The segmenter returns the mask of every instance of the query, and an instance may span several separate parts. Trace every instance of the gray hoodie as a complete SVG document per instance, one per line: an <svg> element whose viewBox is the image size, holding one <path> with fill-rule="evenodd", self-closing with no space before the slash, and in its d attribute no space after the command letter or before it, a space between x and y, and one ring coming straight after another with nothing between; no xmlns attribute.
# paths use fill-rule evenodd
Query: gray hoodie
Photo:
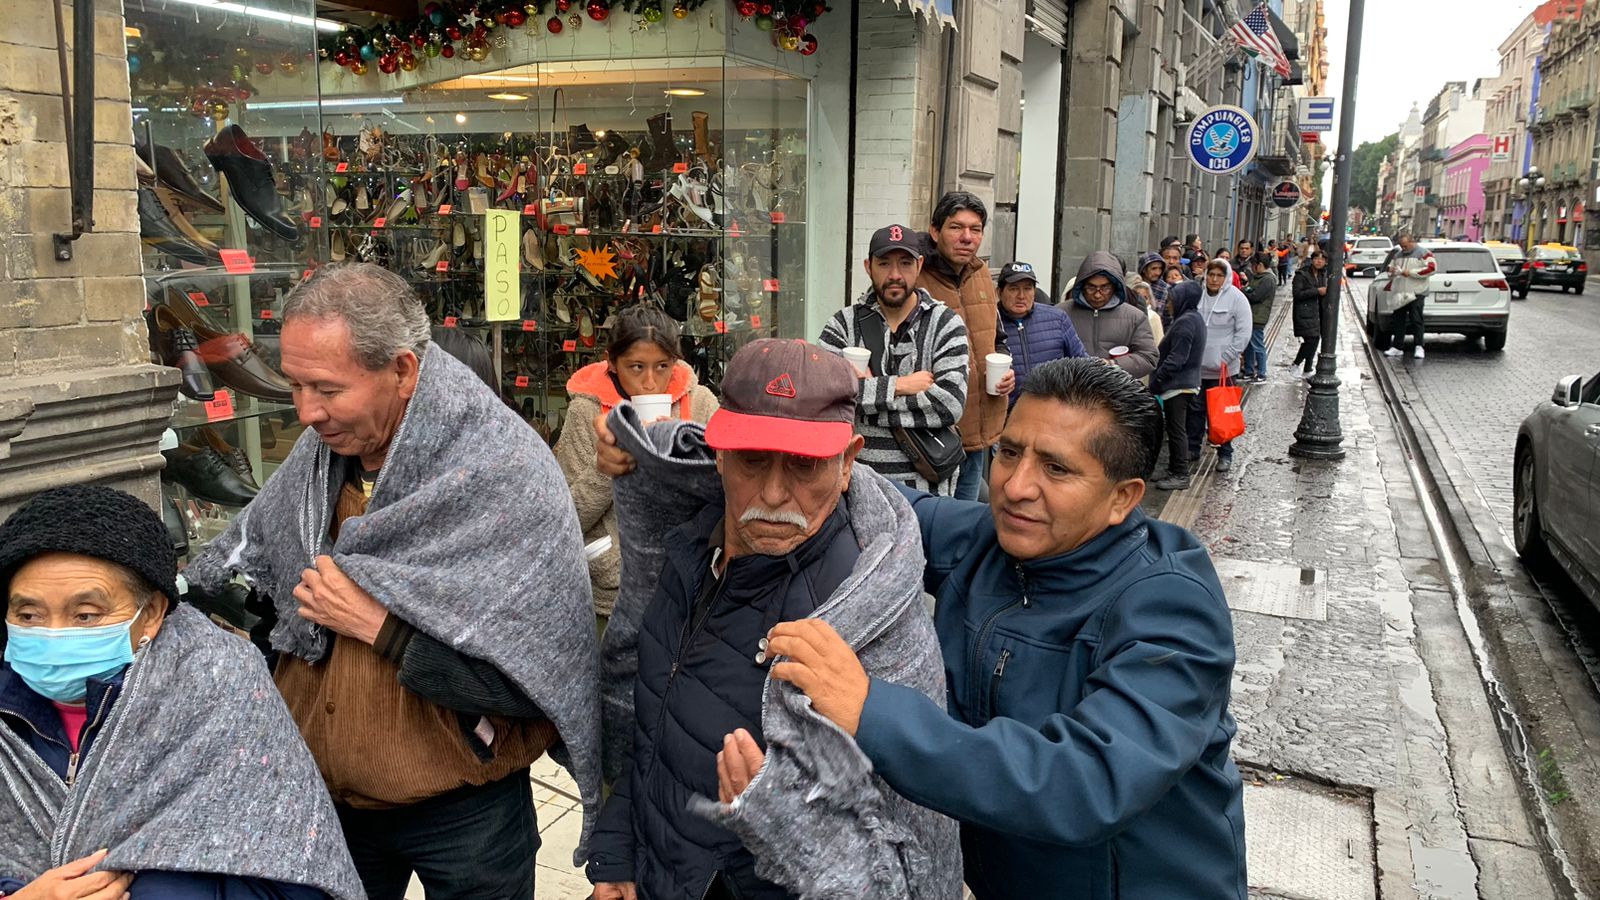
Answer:
<svg viewBox="0 0 1600 900"><path fill-rule="evenodd" d="M1201 364L1201 379L1218 381L1223 363L1227 365L1229 377L1237 375L1241 358L1251 339L1253 325L1250 305L1245 295L1232 284L1232 268L1224 259L1220 264L1227 268L1222 289L1219 294L1212 294L1205 289L1203 281L1199 311L1206 324L1205 352Z"/></svg>
<svg viewBox="0 0 1600 900"><path fill-rule="evenodd" d="M1059 307L1068 312L1074 328L1088 353L1101 359L1111 359L1111 348L1126 347L1129 352L1114 359L1115 364L1135 378L1142 378L1154 371L1158 358L1157 344L1146 312L1127 302L1124 270L1119 259L1108 251L1096 251L1085 258L1067 298ZM1083 297L1084 282L1098 274L1105 275L1113 283L1113 297L1099 309L1092 308Z"/></svg>

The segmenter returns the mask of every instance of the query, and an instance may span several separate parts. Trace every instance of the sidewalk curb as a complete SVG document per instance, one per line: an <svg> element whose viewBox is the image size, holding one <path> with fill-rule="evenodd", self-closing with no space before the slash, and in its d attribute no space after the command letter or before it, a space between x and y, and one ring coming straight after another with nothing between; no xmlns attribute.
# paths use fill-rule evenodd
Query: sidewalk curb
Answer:
<svg viewBox="0 0 1600 900"><path fill-rule="evenodd" d="M1493 517L1481 500L1464 497L1452 475L1454 453L1434 443L1432 417L1425 401L1401 384L1393 367L1374 350L1354 298L1350 298L1348 323L1360 331L1372 372L1401 429L1420 455L1418 469L1427 491L1447 511L1439 525L1451 552L1467 561L1461 573L1473 622L1461 624L1477 631L1488 658L1481 662L1487 670L1483 688L1512 715L1499 729L1506 753L1519 767L1518 794L1541 839L1562 849L1586 883L1600 873L1600 810L1581 810L1577 799L1563 809L1551 808L1538 793L1537 747L1583 747L1587 743L1579 732L1577 711L1567 702L1555 672L1545 659L1517 595L1537 597L1533 584L1513 585L1515 578L1526 579L1514 554L1507 555L1498 531L1486 530ZM1569 877L1547 854L1546 867L1554 883L1565 883ZM1593 777L1593 767L1573 758L1571 764Z"/></svg>

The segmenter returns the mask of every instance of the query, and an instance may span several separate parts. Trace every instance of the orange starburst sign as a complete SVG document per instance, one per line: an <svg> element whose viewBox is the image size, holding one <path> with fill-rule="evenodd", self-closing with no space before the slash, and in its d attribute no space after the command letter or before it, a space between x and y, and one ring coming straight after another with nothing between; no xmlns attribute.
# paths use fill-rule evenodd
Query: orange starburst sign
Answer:
<svg viewBox="0 0 1600 900"><path fill-rule="evenodd" d="M617 278L618 274L615 266L616 259L609 247L602 247L598 249L577 249L578 263L596 278Z"/></svg>

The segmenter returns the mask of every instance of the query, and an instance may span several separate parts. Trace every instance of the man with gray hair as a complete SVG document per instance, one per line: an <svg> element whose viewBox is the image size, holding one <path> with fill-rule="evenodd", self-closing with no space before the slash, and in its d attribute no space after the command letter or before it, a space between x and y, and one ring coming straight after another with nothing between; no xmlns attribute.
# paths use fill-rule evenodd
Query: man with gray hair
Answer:
<svg viewBox="0 0 1600 900"><path fill-rule="evenodd" d="M532 898L538 837L529 778L530 763L559 744L583 796L585 842L600 798L598 658L581 536L564 480L547 446L464 365L431 344L428 318L407 282L375 265L322 267L285 300L281 359L305 433L256 499L185 572L193 589L219 591L237 575L266 597L275 679L330 791L366 893L373 900L401 900L414 873L432 897Z"/></svg>

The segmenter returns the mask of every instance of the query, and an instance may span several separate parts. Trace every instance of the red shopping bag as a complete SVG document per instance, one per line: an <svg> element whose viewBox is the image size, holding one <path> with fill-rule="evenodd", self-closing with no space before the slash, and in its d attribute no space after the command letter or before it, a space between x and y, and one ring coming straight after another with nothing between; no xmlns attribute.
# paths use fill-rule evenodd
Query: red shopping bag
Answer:
<svg viewBox="0 0 1600 900"><path fill-rule="evenodd" d="M1245 433L1246 427L1242 409L1243 389L1232 383L1225 370L1219 385L1206 391L1208 434L1210 443L1217 445L1226 444Z"/></svg>

